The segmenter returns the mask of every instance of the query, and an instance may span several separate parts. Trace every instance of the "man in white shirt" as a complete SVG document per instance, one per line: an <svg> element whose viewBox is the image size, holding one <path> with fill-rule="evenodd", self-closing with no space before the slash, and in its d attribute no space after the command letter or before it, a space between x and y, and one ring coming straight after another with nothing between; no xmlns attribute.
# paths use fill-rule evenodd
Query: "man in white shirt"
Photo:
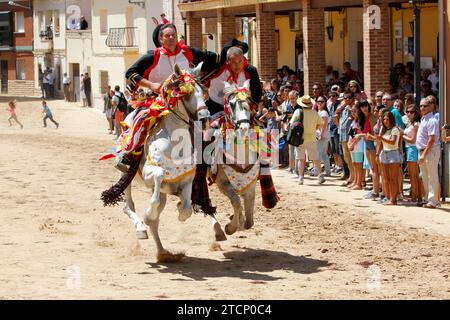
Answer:
<svg viewBox="0 0 450 320"><path fill-rule="evenodd" d="M64 73L63 82L63 87L65 99L66 102L69 102L70 100L70 85L71 81L67 73Z"/></svg>
<svg viewBox="0 0 450 320"><path fill-rule="evenodd" d="M43 76L43 80L42 80L44 92L45 94L45 99L49 99L50 97L50 89L49 80L50 78L48 70L45 70Z"/></svg>
<svg viewBox="0 0 450 320"><path fill-rule="evenodd" d="M53 98L55 97L55 90L54 92L55 86L54 87L55 81L55 76L52 69L49 69L48 78L49 83L50 97Z"/></svg>
<svg viewBox="0 0 450 320"><path fill-rule="evenodd" d="M432 90L436 92L440 89L438 88L439 84L439 67L437 64L433 69L431 74L429 75L427 79L432 83Z"/></svg>
<svg viewBox="0 0 450 320"><path fill-rule="evenodd" d="M433 114L433 105L428 98L423 98L420 103L420 109L422 114L422 118L418 130L416 140L416 146L419 152L419 163L424 189L424 198L427 202L424 207L431 208L435 208L440 206L439 196L440 194L440 186L438 172L438 166L440 159L440 132L439 123Z"/></svg>

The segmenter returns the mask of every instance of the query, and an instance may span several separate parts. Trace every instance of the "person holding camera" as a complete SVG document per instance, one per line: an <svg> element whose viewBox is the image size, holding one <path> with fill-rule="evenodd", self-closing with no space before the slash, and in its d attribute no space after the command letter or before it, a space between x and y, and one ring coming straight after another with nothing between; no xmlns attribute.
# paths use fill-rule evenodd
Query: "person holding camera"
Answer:
<svg viewBox="0 0 450 320"><path fill-rule="evenodd" d="M259 121L262 121L266 123L266 127L267 131L274 130L278 130L280 129L281 119L277 112L276 108L270 107L259 119Z"/></svg>

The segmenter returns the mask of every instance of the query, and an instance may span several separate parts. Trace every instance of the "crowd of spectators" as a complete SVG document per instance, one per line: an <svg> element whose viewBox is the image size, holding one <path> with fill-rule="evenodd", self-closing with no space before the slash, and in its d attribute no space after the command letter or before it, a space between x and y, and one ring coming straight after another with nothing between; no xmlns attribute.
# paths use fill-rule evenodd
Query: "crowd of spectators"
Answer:
<svg viewBox="0 0 450 320"><path fill-rule="evenodd" d="M313 83L312 92L304 92L303 81L301 72L295 72L285 65L277 71L277 77L264 84L264 95L255 118L259 125L270 130L276 129L281 131L280 156L280 168L284 168L298 179L298 184L303 185L305 174L318 177L318 184L324 184L326 177L337 176L342 180L342 186L354 190L368 190L364 198L376 200L385 205L395 205L405 202L407 189L410 204L432 208L440 207L440 191L438 168L440 164L441 142L447 142L446 129L439 126L438 90L439 86L438 66L431 71L421 73L421 105L415 105L413 68L413 63L394 65L391 76L391 86L378 91L373 98L364 93L361 76L354 70L349 62L344 62L342 74L328 66L325 71L324 87L319 83ZM304 142L300 147L293 147L284 141L291 124L300 119L299 114L303 114Z"/></svg>

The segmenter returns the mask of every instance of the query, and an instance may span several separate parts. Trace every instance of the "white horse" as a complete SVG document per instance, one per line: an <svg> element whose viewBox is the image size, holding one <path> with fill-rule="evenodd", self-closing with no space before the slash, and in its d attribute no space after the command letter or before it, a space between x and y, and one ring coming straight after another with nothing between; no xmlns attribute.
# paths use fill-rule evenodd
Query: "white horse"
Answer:
<svg viewBox="0 0 450 320"><path fill-rule="evenodd" d="M184 222L192 215L191 197L192 191L192 183L194 179L196 167L192 150L191 136L194 124L193 120L200 120L209 116L203 96L203 89L196 80L193 84L193 90L178 98L177 104L173 112L161 118L159 122L148 136L138 171L147 188L153 190L149 205L145 212L144 219L145 224L149 226L157 248L157 261L162 262L177 262L185 255L181 254L173 254L163 248L158 231L160 215L164 208L166 203L167 194L179 196L180 200L177 205L179 215L178 220ZM135 208L131 193L131 183L125 190L125 196L126 204L123 210L134 223L138 239L148 239L146 227L135 211ZM218 240L226 238L217 220L214 229ZM174 70L175 77L186 77L176 64ZM195 80L201 69L201 63L191 73ZM181 137L182 143L178 142Z"/></svg>
<svg viewBox="0 0 450 320"><path fill-rule="evenodd" d="M241 148L238 146L237 156L233 156L231 160L234 164L229 164L229 157L224 157L227 159L225 163L220 159L216 159L219 163L216 168L216 183L220 191L229 198L234 210L234 214L231 219L231 222L226 225L225 231L229 236L239 230L246 229L250 229L254 223L253 219L255 198L255 187L259 172L260 164L256 152L252 152L249 145L244 138L240 140L245 142ZM225 92L227 121L238 138L245 136L252 125L250 105L249 80L244 83L244 88L239 88L234 84L225 83ZM245 220L242 214L243 210L240 197L244 199ZM229 151L225 151L225 155L229 155ZM234 143L230 145L234 148Z"/></svg>

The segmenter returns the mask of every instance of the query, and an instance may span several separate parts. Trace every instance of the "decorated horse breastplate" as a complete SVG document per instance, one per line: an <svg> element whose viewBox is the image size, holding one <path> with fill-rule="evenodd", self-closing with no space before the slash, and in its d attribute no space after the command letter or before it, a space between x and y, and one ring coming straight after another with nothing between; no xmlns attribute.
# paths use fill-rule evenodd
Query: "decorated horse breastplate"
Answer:
<svg viewBox="0 0 450 320"><path fill-rule="evenodd" d="M179 68L186 70L190 68L190 63L184 53L184 50L182 50L177 54L172 56L168 56L161 52L158 63L152 71L148 74L148 80L152 82L162 83L172 74L174 65L177 64L181 67Z"/></svg>
<svg viewBox="0 0 450 320"><path fill-rule="evenodd" d="M256 182L259 174L260 164L258 160L251 168L248 172L240 172L236 170L233 166L223 165L221 166L225 174L233 187L236 191L240 193L245 191L251 184Z"/></svg>
<svg viewBox="0 0 450 320"><path fill-rule="evenodd" d="M163 182L173 183L180 180L188 175L195 173L196 167L194 164L193 156L189 157L184 161L180 161L180 159L171 159L164 157L158 148L153 144L149 148L148 153L148 157L146 163L147 164L164 168L164 175Z"/></svg>
<svg viewBox="0 0 450 320"><path fill-rule="evenodd" d="M230 73L226 68L220 75L215 78L211 80L210 84L209 93L209 97L215 102L222 105L224 101L224 81L230 82L231 81L230 77ZM245 71L241 71L238 76L237 83L238 88L243 86L248 77Z"/></svg>

